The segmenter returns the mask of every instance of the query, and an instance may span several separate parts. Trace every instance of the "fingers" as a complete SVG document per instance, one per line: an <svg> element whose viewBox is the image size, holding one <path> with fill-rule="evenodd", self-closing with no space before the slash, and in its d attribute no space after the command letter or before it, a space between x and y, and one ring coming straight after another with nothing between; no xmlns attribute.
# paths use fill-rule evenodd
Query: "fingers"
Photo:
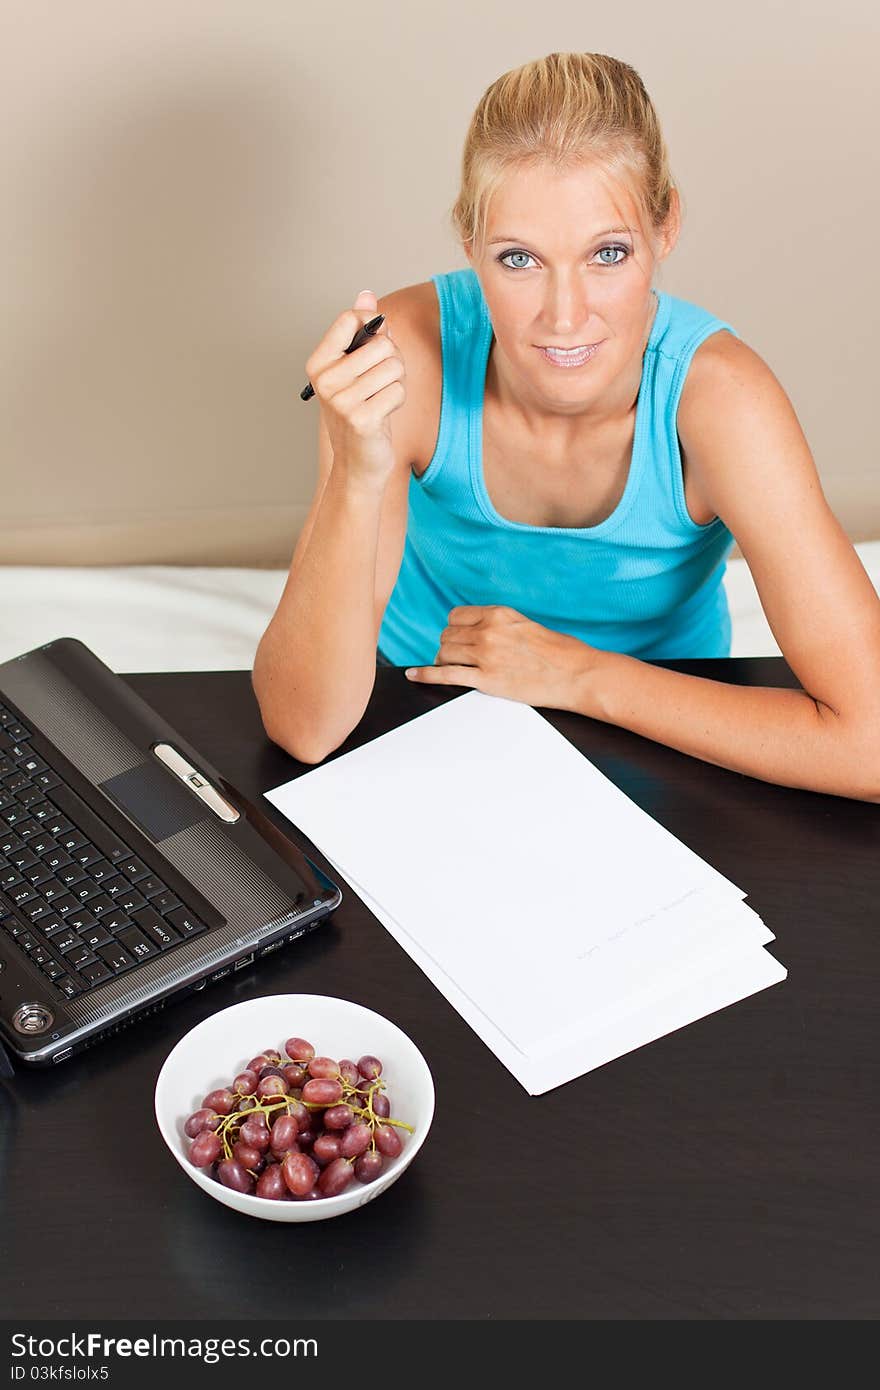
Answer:
<svg viewBox="0 0 880 1390"><path fill-rule="evenodd" d="M451 685L477 689L482 689L482 674L478 668L464 665L443 665L407 668L405 672L406 678L414 682L435 685Z"/></svg>
<svg viewBox="0 0 880 1390"><path fill-rule="evenodd" d="M308 359L306 369L309 379L314 384L315 379L324 369L344 355L358 330L377 315L378 303L377 296L371 290L361 290L357 296L353 307L342 312L330 326ZM369 344L365 344L356 354L350 354L353 361L370 345L385 341L387 337L387 323L382 323Z"/></svg>

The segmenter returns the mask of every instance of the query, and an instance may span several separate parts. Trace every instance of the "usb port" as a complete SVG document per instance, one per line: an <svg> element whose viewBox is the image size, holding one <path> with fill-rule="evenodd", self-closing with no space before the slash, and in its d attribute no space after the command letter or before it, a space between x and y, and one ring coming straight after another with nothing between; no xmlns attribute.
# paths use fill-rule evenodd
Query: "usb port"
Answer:
<svg viewBox="0 0 880 1390"><path fill-rule="evenodd" d="M231 967L226 967L212 974L211 978L214 982L228 976L231 972Z"/></svg>
<svg viewBox="0 0 880 1390"><path fill-rule="evenodd" d="M260 956L262 957L277 950L284 944L284 940L280 939L272 942L265 946L260 951Z"/></svg>
<svg viewBox="0 0 880 1390"><path fill-rule="evenodd" d="M58 1063L68 1058L72 1053L73 1049L72 1047L68 1047L53 1055L52 1060L53 1063Z"/></svg>
<svg viewBox="0 0 880 1390"><path fill-rule="evenodd" d="M235 961L234 966L234 970L237 971L254 962L254 954L252 951L251 953Z"/></svg>

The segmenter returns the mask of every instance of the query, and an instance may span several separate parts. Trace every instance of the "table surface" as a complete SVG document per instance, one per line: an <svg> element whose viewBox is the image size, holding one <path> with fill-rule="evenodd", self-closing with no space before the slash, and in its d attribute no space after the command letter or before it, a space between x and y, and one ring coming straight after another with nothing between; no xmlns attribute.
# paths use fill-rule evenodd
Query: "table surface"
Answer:
<svg viewBox="0 0 880 1390"><path fill-rule="evenodd" d="M698 762L623 731L568 714L544 711L551 722L641 807L739 886L777 937L769 948L789 970L788 980L650 1044L541 1097L530 1098L349 889L331 922L293 947L146 1020L54 1070L21 1074L0 1087L1 1300L6 1318L385 1319L756 1319L875 1318L880 1308L880 1220L876 1195L880 1130L880 935L878 928L880 820L876 806L775 787ZM163 1145L151 1113L155 1079L170 1047L205 1015L250 997L281 992L326 993L354 999L392 1019L413 1038L432 1066L436 1087L435 1123L415 1163L382 1198L343 1218L295 1226L248 1219L208 1199L178 1168ZM265 739L246 672L128 676L132 685L245 794L253 797L305 770ZM412 686L398 669L380 669L370 707L342 752L462 692ZM674 663L679 669L744 684L794 685L781 658Z"/></svg>

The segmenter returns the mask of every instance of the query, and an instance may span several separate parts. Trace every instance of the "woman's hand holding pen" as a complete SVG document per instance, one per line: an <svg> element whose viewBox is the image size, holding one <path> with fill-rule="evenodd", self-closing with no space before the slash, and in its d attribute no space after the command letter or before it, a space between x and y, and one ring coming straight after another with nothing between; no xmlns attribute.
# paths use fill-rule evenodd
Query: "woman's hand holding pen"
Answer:
<svg viewBox="0 0 880 1390"><path fill-rule="evenodd" d="M383 486L394 466L390 417L406 400L405 363L383 320L359 347L354 345L355 334L376 317L377 299L371 291L360 291L353 307L337 318L309 358L306 371L318 401L334 454L334 465L344 467L355 481Z"/></svg>
<svg viewBox="0 0 880 1390"><path fill-rule="evenodd" d="M547 628L506 607L470 605L451 609L433 666L408 668L406 674L410 680L423 683L462 686L539 707L586 711L584 701L591 674L601 665L603 654L574 637Z"/></svg>

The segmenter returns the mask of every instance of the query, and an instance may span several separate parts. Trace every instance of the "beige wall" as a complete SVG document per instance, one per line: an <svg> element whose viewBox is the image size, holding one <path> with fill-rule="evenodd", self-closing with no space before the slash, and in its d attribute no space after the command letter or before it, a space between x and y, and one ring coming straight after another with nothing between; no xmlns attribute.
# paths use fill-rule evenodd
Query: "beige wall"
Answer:
<svg viewBox="0 0 880 1390"><path fill-rule="evenodd" d="M610 52L637 67L657 105L687 213L682 238L657 283L729 320L770 364L795 402L831 502L854 540L880 536L880 490L876 482L877 249L880 25L874 0L714 3L710 0L631 0L619 6L585 6L581 0L448 0L444 3L154 0L151 4L5 0L0 131L0 311L0 563L104 562L282 563L288 560L314 482L316 406L298 400L308 353L330 319L364 286L382 293L464 263L448 225L466 122L484 87L508 67L558 48Z"/></svg>

